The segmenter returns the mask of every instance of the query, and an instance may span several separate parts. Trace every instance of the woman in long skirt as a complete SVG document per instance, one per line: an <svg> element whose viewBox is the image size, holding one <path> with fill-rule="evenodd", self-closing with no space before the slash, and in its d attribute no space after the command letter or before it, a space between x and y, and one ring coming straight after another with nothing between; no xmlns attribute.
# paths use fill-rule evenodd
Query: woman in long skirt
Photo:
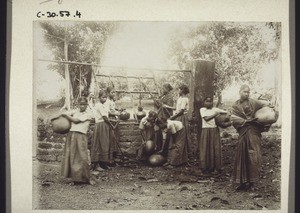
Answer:
<svg viewBox="0 0 300 213"><path fill-rule="evenodd" d="M156 117L164 119L168 119L173 115L174 107L174 100L173 87L168 83L164 83L166 84L163 84L161 95L159 98L154 100L154 106L158 116ZM162 131L160 130L158 130L155 135L156 139L155 140L157 143L157 148L160 150L162 147Z"/></svg>
<svg viewBox="0 0 300 213"><path fill-rule="evenodd" d="M118 116L120 115L119 111L116 108L115 102L116 96L116 92L114 88L112 87L107 87L106 91L107 93L107 99L105 103L106 107L107 106L109 118L111 122L114 126L114 128L110 128L110 141L112 149L111 150L114 156L118 153L118 145L120 136L119 132L119 128L118 124L119 120ZM109 166L114 166L117 164L113 162L114 163L110 163Z"/></svg>
<svg viewBox="0 0 300 213"><path fill-rule="evenodd" d="M175 110L174 115L173 114L170 118L170 120L176 120L181 121L185 129L185 138L187 145L188 154L191 161L194 157L195 159L195 153L196 148L193 149L193 145L190 136L190 128L188 116L189 105L189 101L188 97L187 97L189 93L189 89L186 85L182 84L183 85L179 86L179 97L177 101Z"/></svg>
<svg viewBox="0 0 300 213"><path fill-rule="evenodd" d="M73 115L63 114L63 116L72 122L70 131L67 135L66 142L64 149L64 157L63 157L61 170L63 177L67 178L71 178L75 184L80 183L88 183L93 184L94 182L90 180L90 173L88 155L88 150L87 146L88 140L87 133L92 116L86 111L87 105L87 101L84 97L79 100L80 107L79 111L75 112Z"/></svg>
<svg viewBox="0 0 300 213"><path fill-rule="evenodd" d="M94 137L91 146L91 161L93 165L93 169L98 171L102 171L104 169L109 169L108 165L114 163L114 157L113 155L114 147L112 143L110 143L110 128L114 128L112 124L108 118L108 110L105 104L107 97L106 92L101 90L99 93L99 98L100 102L95 104L95 106L90 105L94 113L95 119Z"/></svg>
<svg viewBox="0 0 300 213"><path fill-rule="evenodd" d="M221 170L222 164L222 156L220 136L219 127L215 123L215 118L221 113L226 113L226 111L213 107L213 103L212 98L208 97L204 99L204 106L200 110L200 114L202 118L202 129L199 144L199 159L200 169L204 172L213 172L215 173Z"/></svg>
<svg viewBox="0 0 300 213"><path fill-rule="evenodd" d="M240 99L235 102L232 107L232 124L239 134L238 142L235 161L233 174L234 180L240 185L235 189L239 190L254 189L254 183L258 181L259 177L260 168L261 162L261 133L263 129L262 125L256 122L256 118L254 118L255 112L264 106L261 102L250 98L249 99L250 89L248 85L243 85L240 89Z"/></svg>
<svg viewBox="0 0 300 213"><path fill-rule="evenodd" d="M145 145L148 140L153 140L156 146L155 135L155 131L154 129L155 125L155 121L157 118L157 113L153 111L149 111L148 115L146 117L142 118L140 122L139 127L143 141L140 147L138 148L137 153L137 159L142 161L147 160L148 155L145 151Z"/></svg>
<svg viewBox="0 0 300 213"><path fill-rule="evenodd" d="M165 166L179 166L184 164L188 162L187 146L185 133L186 135L185 129L182 123L183 122L177 121L161 119L157 119L157 124L162 131L163 133L163 145L162 149L157 153L164 153L164 150L167 149L167 160L168 160Z"/></svg>

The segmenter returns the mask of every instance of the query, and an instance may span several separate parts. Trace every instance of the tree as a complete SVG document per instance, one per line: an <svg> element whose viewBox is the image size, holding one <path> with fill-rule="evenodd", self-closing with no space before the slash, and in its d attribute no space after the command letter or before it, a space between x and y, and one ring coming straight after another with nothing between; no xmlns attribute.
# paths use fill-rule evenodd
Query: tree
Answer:
<svg viewBox="0 0 300 213"><path fill-rule="evenodd" d="M100 63L102 54L105 46L105 43L115 28L115 24L111 22L52 22L44 21L39 23L43 30L46 43L52 52L55 60L65 61L66 60L75 62L92 63ZM62 63L57 63L52 65L48 68L58 71L66 80L70 77L71 89L72 87L70 97L73 97L77 98L88 91L91 83L92 67L88 65L72 64L67 65ZM66 73L67 68L69 71L69 77Z"/></svg>
<svg viewBox="0 0 300 213"><path fill-rule="evenodd" d="M215 62L215 74L214 87L215 93L218 97L218 106L221 102L221 92L234 81L239 81L248 82L250 85L256 79L256 75L262 64L272 60L276 60L279 54L280 36L278 40L278 33L280 30L279 23L272 24L274 25L277 31L268 37L264 36L265 30L271 25L263 24L244 24L234 23L212 22L211 23L201 24L195 28L191 28L184 32L175 34L172 40L171 47L171 58L176 61L181 69L184 69L189 60L198 59L207 59ZM275 36L273 40L272 35ZM276 42L274 42L276 36Z"/></svg>

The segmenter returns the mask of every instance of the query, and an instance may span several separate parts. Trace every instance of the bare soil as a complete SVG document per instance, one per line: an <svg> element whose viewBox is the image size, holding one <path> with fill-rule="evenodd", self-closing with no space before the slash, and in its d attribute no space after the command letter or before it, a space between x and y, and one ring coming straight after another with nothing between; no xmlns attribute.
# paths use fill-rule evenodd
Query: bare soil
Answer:
<svg viewBox="0 0 300 213"><path fill-rule="evenodd" d="M264 133L264 139L262 145L262 157L263 161L260 181L254 191L236 192L235 187L231 177L236 147L237 139L231 139L224 141L222 145L224 166L221 174L213 175L204 175L200 173L196 164L190 167L181 167L170 169L166 169L162 167L151 167L140 163L131 158L119 162L119 166L103 172L92 178L96 181L96 185L71 185L71 180L62 179L60 175L60 164L40 162L33 157L33 209L74 209L89 210L93 209L104 210L195 210L215 209L214 210L230 209L239 210L255 210L268 209L273 210L280 209L280 195L281 139L281 130L273 127L268 133Z"/></svg>

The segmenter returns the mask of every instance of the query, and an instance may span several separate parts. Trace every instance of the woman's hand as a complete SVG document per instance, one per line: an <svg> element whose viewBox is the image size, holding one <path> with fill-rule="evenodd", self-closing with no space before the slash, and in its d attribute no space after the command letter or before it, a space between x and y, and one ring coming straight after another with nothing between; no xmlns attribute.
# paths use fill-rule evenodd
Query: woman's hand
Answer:
<svg viewBox="0 0 300 213"><path fill-rule="evenodd" d="M250 123L254 122L258 123L257 120L259 118L254 118L246 120L246 122Z"/></svg>
<svg viewBox="0 0 300 213"><path fill-rule="evenodd" d="M215 117L220 116L221 113L219 112L215 112Z"/></svg>

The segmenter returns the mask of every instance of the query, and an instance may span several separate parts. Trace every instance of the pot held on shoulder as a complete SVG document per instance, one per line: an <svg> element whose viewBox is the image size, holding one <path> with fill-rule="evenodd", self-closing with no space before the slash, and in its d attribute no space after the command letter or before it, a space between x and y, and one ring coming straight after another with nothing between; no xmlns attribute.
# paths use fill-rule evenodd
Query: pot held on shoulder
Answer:
<svg viewBox="0 0 300 213"><path fill-rule="evenodd" d="M59 116L51 119L51 124L52 128L55 133L64 134L68 133L71 127L71 122L66 118L62 116Z"/></svg>
<svg viewBox="0 0 300 213"><path fill-rule="evenodd" d="M230 126L231 126L231 116L227 113L223 113L219 115L220 116L215 117L215 121L216 125L222 128L226 128Z"/></svg>
<svg viewBox="0 0 300 213"><path fill-rule="evenodd" d="M254 117L257 118L257 122L264 125L269 125L275 123L277 121L279 114L279 112L277 111L275 111L275 109L268 106L265 106L263 107L257 111L256 112Z"/></svg>

